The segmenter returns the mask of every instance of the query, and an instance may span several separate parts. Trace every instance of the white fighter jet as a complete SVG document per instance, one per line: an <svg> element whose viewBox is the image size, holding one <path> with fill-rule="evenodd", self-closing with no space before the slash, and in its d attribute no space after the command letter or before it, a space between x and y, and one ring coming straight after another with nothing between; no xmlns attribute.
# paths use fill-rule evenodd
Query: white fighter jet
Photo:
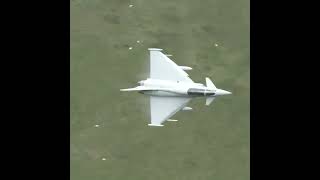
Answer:
<svg viewBox="0 0 320 180"><path fill-rule="evenodd" d="M148 126L162 126L163 121L178 121L176 120L170 120L171 117L180 110L192 110L192 108L186 106L191 99L195 97L206 97L206 106L210 105L213 100L218 96L231 94L231 92L217 88L207 76L206 81L206 86L199 83L195 83L190 79L188 74L183 70L191 70L192 68L185 66L179 66L167 57L172 56L161 53L162 49L153 48L149 48L150 54L150 78L138 82L139 86L127 89L120 89L120 91L136 91L150 96L150 102L151 122Z"/></svg>

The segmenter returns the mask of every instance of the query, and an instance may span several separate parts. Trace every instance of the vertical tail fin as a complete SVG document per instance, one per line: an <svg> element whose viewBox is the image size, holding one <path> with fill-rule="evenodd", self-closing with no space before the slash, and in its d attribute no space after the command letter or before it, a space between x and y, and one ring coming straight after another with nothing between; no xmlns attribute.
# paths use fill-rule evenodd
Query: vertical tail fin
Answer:
<svg viewBox="0 0 320 180"><path fill-rule="evenodd" d="M217 89L216 87L211 80L207 77L206 78L206 86L210 89L214 90Z"/></svg>
<svg viewBox="0 0 320 180"><path fill-rule="evenodd" d="M206 105L209 106L215 98L216 97L207 97L206 101Z"/></svg>
<svg viewBox="0 0 320 180"><path fill-rule="evenodd" d="M206 78L206 85L208 89L212 90L216 90L217 88L216 87L211 80L207 77ZM206 105L209 106L215 98L216 97L207 97L206 101Z"/></svg>

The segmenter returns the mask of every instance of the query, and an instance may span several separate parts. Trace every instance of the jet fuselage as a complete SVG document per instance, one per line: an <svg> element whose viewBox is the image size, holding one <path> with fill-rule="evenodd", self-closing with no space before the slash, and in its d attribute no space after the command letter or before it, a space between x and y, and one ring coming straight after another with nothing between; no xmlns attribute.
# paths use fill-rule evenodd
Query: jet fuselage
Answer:
<svg viewBox="0 0 320 180"><path fill-rule="evenodd" d="M180 97L197 97L210 96L214 97L220 95L230 94L230 92L220 89L211 90L202 84L198 83L188 82L172 81L168 80L150 79L145 79L147 80L140 81L138 82L140 86L152 88L152 90L144 90L138 91L141 93L146 95L155 96L169 96Z"/></svg>

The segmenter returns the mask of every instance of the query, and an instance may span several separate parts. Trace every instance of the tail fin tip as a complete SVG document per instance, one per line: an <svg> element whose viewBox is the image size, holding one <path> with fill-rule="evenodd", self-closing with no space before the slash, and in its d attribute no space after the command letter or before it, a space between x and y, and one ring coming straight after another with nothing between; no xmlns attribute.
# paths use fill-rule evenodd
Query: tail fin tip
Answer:
<svg viewBox="0 0 320 180"><path fill-rule="evenodd" d="M208 97L206 100L206 105L208 106L212 103L215 98L216 97Z"/></svg>

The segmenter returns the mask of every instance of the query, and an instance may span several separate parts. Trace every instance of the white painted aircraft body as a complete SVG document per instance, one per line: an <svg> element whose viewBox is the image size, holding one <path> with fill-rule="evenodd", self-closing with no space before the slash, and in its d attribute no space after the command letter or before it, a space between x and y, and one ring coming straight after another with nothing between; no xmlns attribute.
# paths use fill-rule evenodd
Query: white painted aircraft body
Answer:
<svg viewBox="0 0 320 180"><path fill-rule="evenodd" d="M127 89L121 89L121 91L137 91L143 94L150 96L150 102L151 122L148 126L163 126L162 123L166 121L171 121L168 119L180 110L192 110L192 108L186 106L191 99L195 97L206 97L206 105L210 105L213 100L218 96L231 94L231 92L216 88L212 82L207 76L206 81L206 86L200 83L195 83L190 79L188 74L183 70L191 70L192 68L185 66L179 66L167 57L169 56L162 53L162 49L153 48L149 48L150 54L150 78L138 82L139 86ZM178 121L176 120L170 120L173 121Z"/></svg>

